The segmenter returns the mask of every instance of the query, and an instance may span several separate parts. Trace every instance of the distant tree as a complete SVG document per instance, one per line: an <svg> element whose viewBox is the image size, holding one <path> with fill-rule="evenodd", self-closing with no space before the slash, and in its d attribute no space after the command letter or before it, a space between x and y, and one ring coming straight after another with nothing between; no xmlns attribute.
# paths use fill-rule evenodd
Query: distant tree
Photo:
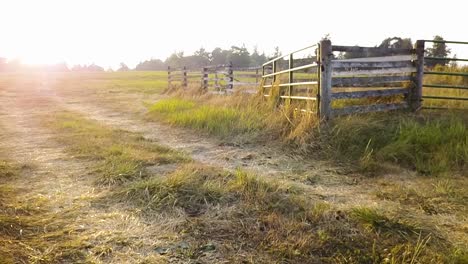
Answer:
<svg viewBox="0 0 468 264"><path fill-rule="evenodd" d="M451 51L447 46L445 43L433 43L432 47L427 49L427 55L430 57L446 58L450 55ZM445 66L451 61L449 60L426 60L426 65L430 67L435 67L433 66L440 65ZM443 37L437 35L434 37L434 41L444 41Z"/></svg>
<svg viewBox="0 0 468 264"><path fill-rule="evenodd" d="M165 62L166 65L172 67L180 67L185 66L184 63L184 52L180 51L182 52L175 52L168 57Z"/></svg>
<svg viewBox="0 0 468 264"><path fill-rule="evenodd" d="M209 64L211 59L211 54L208 52L207 52L203 47L196 51L195 51L193 56L192 57L191 63L189 63L189 66L192 67L201 67L205 66Z"/></svg>
<svg viewBox="0 0 468 264"><path fill-rule="evenodd" d="M224 50L218 47L219 48L215 48L211 53L211 57L210 55L212 65L217 65L224 64L228 61L228 57L230 52L226 50Z"/></svg>
<svg viewBox="0 0 468 264"><path fill-rule="evenodd" d="M158 59L152 59L142 62L140 62L135 68L135 70L140 71L155 71L166 70L167 68L166 64L162 61Z"/></svg>
<svg viewBox="0 0 468 264"><path fill-rule="evenodd" d="M86 71L95 72L104 72L104 68L93 63L94 64L89 65L86 67Z"/></svg>
<svg viewBox="0 0 468 264"><path fill-rule="evenodd" d="M273 59L281 56L282 54L278 46L277 45L274 49L274 53L267 59Z"/></svg>
<svg viewBox="0 0 468 264"><path fill-rule="evenodd" d="M255 67L255 66L259 66L266 62L267 60L267 59L264 53L260 54L258 50L257 46L255 46L252 54L251 55L251 59L250 66Z"/></svg>
<svg viewBox="0 0 468 264"><path fill-rule="evenodd" d="M250 54L244 44L242 47L234 46L231 47L230 52L227 59L230 63L231 61L233 65L237 67L248 67L250 64Z"/></svg>
<svg viewBox="0 0 468 264"><path fill-rule="evenodd" d="M130 70L129 68L125 63L121 62L120 64L120 68L116 71L122 72L124 71L128 71Z"/></svg>

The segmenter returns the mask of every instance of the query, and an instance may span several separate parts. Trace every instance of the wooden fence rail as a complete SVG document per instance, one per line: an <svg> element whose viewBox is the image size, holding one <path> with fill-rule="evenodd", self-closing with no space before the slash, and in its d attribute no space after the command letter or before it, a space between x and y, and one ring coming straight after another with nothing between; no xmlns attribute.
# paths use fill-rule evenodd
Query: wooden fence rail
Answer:
<svg viewBox="0 0 468 264"><path fill-rule="evenodd" d="M252 91L255 91L259 84L261 77L260 71L261 67L236 67L231 63L227 64L205 66L199 71L189 71L187 67L177 68L172 68L168 67L168 88L173 88L179 86L185 88L195 80L201 80L201 87L205 92L226 93L232 93L236 88L247 87L253 88Z"/></svg>

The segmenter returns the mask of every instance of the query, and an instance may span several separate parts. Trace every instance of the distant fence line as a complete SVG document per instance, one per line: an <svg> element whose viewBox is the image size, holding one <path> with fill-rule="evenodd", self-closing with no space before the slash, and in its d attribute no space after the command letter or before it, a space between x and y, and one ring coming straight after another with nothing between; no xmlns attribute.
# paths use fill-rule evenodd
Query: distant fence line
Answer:
<svg viewBox="0 0 468 264"><path fill-rule="evenodd" d="M202 89L206 91L211 91L227 93L233 92L235 88L246 87L250 87L254 88L258 87L261 79L261 74L260 72L261 66L255 67L237 67L230 63L228 64L212 65L203 67L198 70L191 70L186 67L182 67L178 68L168 67L168 88L173 88L179 86L185 88L192 84L200 84Z"/></svg>

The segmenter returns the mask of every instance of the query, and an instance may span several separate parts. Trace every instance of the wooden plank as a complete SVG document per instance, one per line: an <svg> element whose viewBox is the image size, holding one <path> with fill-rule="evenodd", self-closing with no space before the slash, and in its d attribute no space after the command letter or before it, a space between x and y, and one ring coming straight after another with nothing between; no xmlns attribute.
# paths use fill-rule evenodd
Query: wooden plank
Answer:
<svg viewBox="0 0 468 264"><path fill-rule="evenodd" d="M424 74L435 75L453 76L455 76L468 77L468 72L446 72L428 71L424 71Z"/></svg>
<svg viewBox="0 0 468 264"><path fill-rule="evenodd" d="M237 78L254 78L258 76L258 75L254 73L252 74L235 74L233 75Z"/></svg>
<svg viewBox="0 0 468 264"><path fill-rule="evenodd" d="M332 48L333 51L346 52L360 52L362 53L379 52L391 54L410 54L414 53L414 49L389 48L371 47L351 46L345 46L333 45Z"/></svg>
<svg viewBox="0 0 468 264"><path fill-rule="evenodd" d="M380 76L376 77L340 77L332 78L332 87L363 87L368 86L368 87L380 85L381 86L385 84L399 82L406 82L412 80L412 76Z"/></svg>
<svg viewBox="0 0 468 264"><path fill-rule="evenodd" d="M319 66L315 63L312 64L310 64L294 68L281 71L275 72L268 74L262 76L263 78L274 77L278 75L287 73L301 70L306 69L317 67Z"/></svg>
<svg viewBox="0 0 468 264"><path fill-rule="evenodd" d="M233 67L233 70L238 71L255 71L262 68L261 66L255 66L253 67Z"/></svg>
<svg viewBox="0 0 468 264"><path fill-rule="evenodd" d="M244 82L234 82L233 85L236 86L254 86L258 85L258 83Z"/></svg>
<svg viewBox="0 0 468 264"><path fill-rule="evenodd" d="M429 99L451 100L461 100L465 101L468 100L468 98L460 97L455 97L439 96L422 96L422 98Z"/></svg>
<svg viewBox="0 0 468 264"><path fill-rule="evenodd" d="M432 84L424 84L423 87L428 88L446 89L455 89L464 90L468 90L468 86L462 86L450 85Z"/></svg>
<svg viewBox="0 0 468 264"><path fill-rule="evenodd" d="M316 81L310 81L308 82L304 82L290 83L280 84L277 86L281 87L296 86L312 85L315 85L319 83ZM265 85L262 87L266 88L270 88L274 86L275 85Z"/></svg>
<svg viewBox="0 0 468 264"><path fill-rule="evenodd" d="M332 66L334 69L339 68L393 68L408 67L412 67L413 63L412 62L408 60L402 61L371 61L365 62L355 61L351 61L335 60L332 62Z"/></svg>
<svg viewBox="0 0 468 264"><path fill-rule="evenodd" d="M394 110L403 109L408 107L408 104L405 102L401 103L379 104L372 105L368 105L352 106L341 108L333 109L332 111L332 115L335 116L346 115L362 113L377 112Z"/></svg>
<svg viewBox="0 0 468 264"><path fill-rule="evenodd" d="M390 68L386 69L368 70L364 70L342 71L333 71L332 76L333 77L347 77L368 76L384 75L399 74L411 74L417 71L415 67L405 67L403 68Z"/></svg>
<svg viewBox="0 0 468 264"><path fill-rule="evenodd" d="M333 60L334 64L336 61L337 63L344 62L360 62L364 63L369 62L383 62L412 61L414 56L410 55L395 55L393 56L387 56L373 57L355 58L351 59Z"/></svg>
<svg viewBox="0 0 468 264"><path fill-rule="evenodd" d="M336 100L339 99L354 99L358 98L377 97L389 96L401 94L407 94L410 90L406 88L401 88L399 89L390 89L378 90L362 91L344 92L332 93L332 99Z"/></svg>
<svg viewBox="0 0 468 264"><path fill-rule="evenodd" d="M317 97L313 97L301 96L280 96L280 98L284 99L301 100L305 100L316 101L317 99Z"/></svg>
<svg viewBox="0 0 468 264"><path fill-rule="evenodd" d="M286 55L282 55L269 61L268 61L261 66L266 66L286 57L289 57L290 54L298 53L311 48L317 47L317 44L316 44L309 46L295 51L287 54Z"/></svg>

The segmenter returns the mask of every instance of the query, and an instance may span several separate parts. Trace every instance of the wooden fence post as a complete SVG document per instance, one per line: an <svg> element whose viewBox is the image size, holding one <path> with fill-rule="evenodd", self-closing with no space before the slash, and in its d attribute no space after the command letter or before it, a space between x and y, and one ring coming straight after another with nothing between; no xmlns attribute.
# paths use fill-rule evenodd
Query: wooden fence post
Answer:
<svg viewBox="0 0 468 264"><path fill-rule="evenodd" d="M256 75L255 73L256 79L256 85L260 84L259 83L259 69L257 66L256 71Z"/></svg>
<svg viewBox="0 0 468 264"><path fill-rule="evenodd" d="M416 64L416 69L415 80L415 84L410 94L409 99L409 105L412 111L419 111L422 106L422 92L423 88L424 68L424 58L425 44L424 40L417 40L415 45L416 59L417 59Z"/></svg>
<svg viewBox="0 0 468 264"><path fill-rule="evenodd" d="M171 68L169 65L167 69L168 73L168 89L171 89Z"/></svg>
<svg viewBox="0 0 468 264"><path fill-rule="evenodd" d="M183 68L183 87L187 88L188 86L187 73L187 69L185 65Z"/></svg>
<svg viewBox="0 0 468 264"><path fill-rule="evenodd" d="M265 79L263 77L265 74L265 65L262 65L262 80L260 86L261 84L260 91L260 92L263 98L265 92L265 88L264 87L265 83Z"/></svg>
<svg viewBox="0 0 468 264"><path fill-rule="evenodd" d="M234 84L233 67L232 62L229 62L228 67L227 65L227 70L228 84L227 88L232 90L234 88Z"/></svg>
<svg viewBox="0 0 468 264"><path fill-rule="evenodd" d="M204 92L207 92L208 90L208 69L207 67L203 67L202 70L202 88Z"/></svg>
<svg viewBox="0 0 468 264"><path fill-rule="evenodd" d="M288 83L290 84L288 87L288 92L287 94L290 98L292 95L292 88L293 88L291 84L293 83L293 79L294 79L293 75L293 71L289 71L288 76ZM291 53L289 56L289 62L288 69L290 70L294 68L293 54ZM291 104L291 100L289 97L286 102L288 106L289 105Z"/></svg>
<svg viewBox="0 0 468 264"><path fill-rule="evenodd" d="M331 65L332 51L332 45L330 40L320 40L320 53L319 51L320 58L320 68L319 97L318 95L319 103L319 115L320 119L325 120L329 120L331 116L331 98L332 76L332 69Z"/></svg>
<svg viewBox="0 0 468 264"><path fill-rule="evenodd" d="M219 83L218 68L218 66L217 66L213 69L215 69L214 74L215 74L214 77L214 82L215 82L214 84L216 91L220 92L221 91Z"/></svg>

